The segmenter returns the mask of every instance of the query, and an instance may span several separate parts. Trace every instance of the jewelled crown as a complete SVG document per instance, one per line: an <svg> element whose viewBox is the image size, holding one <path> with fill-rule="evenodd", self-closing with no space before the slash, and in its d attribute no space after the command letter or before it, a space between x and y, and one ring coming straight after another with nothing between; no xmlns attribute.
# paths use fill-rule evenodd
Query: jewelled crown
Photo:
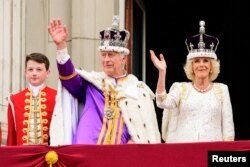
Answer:
<svg viewBox="0 0 250 167"><path fill-rule="evenodd" d="M216 37L205 34L205 21L200 21L199 24L200 25L199 34L189 37L186 39L185 43L187 47L188 51L187 59L191 59L197 57L206 57L210 58L217 59L216 51L219 44L219 40Z"/></svg>
<svg viewBox="0 0 250 167"><path fill-rule="evenodd" d="M112 51L127 55L129 54L129 50L127 49L127 45L130 35L130 33L126 30L125 29L123 30L119 29L119 17L117 16L113 16L113 20L112 27L110 27L100 32L100 45L98 49L100 51Z"/></svg>

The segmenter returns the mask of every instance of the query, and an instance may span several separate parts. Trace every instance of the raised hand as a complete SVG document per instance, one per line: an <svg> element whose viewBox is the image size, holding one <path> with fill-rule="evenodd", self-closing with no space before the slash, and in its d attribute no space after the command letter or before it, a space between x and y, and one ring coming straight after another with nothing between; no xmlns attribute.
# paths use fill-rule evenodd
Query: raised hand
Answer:
<svg viewBox="0 0 250 167"><path fill-rule="evenodd" d="M160 54L160 59L156 56L153 50L150 50L150 53L151 59L155 67L160 71L166 71L167 67L166 61L165 60L163 54Z"/></svg>
<svg viewBox="0 0 250 167"><path fill-rule="evenodd" d="M62 49L66 47L66 42L68 35L68 30L66 26L62 26L62 21L59 19L53 19L50 23L50 25L48 27L48 31L53 40L57 46L58 49Z"/></svg>

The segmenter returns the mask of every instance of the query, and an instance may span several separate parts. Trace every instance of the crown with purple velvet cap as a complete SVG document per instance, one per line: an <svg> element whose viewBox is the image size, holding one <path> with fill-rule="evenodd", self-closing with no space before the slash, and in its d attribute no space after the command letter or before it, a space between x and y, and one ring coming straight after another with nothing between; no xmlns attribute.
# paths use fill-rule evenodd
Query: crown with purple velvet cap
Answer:
<svg viewBox="0 0 250 167"><path fill-rule="evenodd" d="M116 52L126 55L130 54L129 53L129 48L128 50L127 45L130 35L130 34L127 30L119 28L119 17L117 16L113 16L113 20L112 27L107 28L100 32L100 45L98 48L99 51L112 51Z"/></svg>
<svg viewBox="0 0 250 167"><path fill-rule="evenodd" d="M205 34L205 21L200 21L199 26L200 24L199 34L189 37L186 39L185 43L187 47L188 51L187 59L190 59L198 57L206 57L210 58L217 59L216 51L219 44L219 40L216 37Z"/></svg>

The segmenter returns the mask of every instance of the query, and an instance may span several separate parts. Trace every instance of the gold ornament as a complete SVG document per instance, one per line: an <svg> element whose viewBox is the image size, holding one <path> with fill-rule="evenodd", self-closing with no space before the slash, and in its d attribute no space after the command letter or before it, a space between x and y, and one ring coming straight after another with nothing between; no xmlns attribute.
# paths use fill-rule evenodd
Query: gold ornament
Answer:
<svg viewBox="0 0 250 167"><path fill-rule="evenodd" d="M48 165L49 163L49 167L52 167L53 164L57 163L58 159L58 155L55 151L51 150L53 151L49 151L45 156L45 159L47 163Z"/></svg>

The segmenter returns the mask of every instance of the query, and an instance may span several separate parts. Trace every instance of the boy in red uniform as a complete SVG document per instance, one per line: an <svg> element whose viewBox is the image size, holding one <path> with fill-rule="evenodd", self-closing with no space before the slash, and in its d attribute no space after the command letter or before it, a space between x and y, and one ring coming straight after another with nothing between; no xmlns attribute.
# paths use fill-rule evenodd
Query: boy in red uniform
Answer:
<svg viewBox="0 0 250 167"><path fill-rule="evenodd" d="M49 131L51 119L55 103L56 90L49 87L45 85L45 81L48 77L50 73L49 66L50 64L48 58L44 55L40 53L33 53L26 56L25 65L25 75L28 82L28 87L16 94L9 96L8 101L8 128L7 145L25 145L38 144L49 145Z"/></svg>

